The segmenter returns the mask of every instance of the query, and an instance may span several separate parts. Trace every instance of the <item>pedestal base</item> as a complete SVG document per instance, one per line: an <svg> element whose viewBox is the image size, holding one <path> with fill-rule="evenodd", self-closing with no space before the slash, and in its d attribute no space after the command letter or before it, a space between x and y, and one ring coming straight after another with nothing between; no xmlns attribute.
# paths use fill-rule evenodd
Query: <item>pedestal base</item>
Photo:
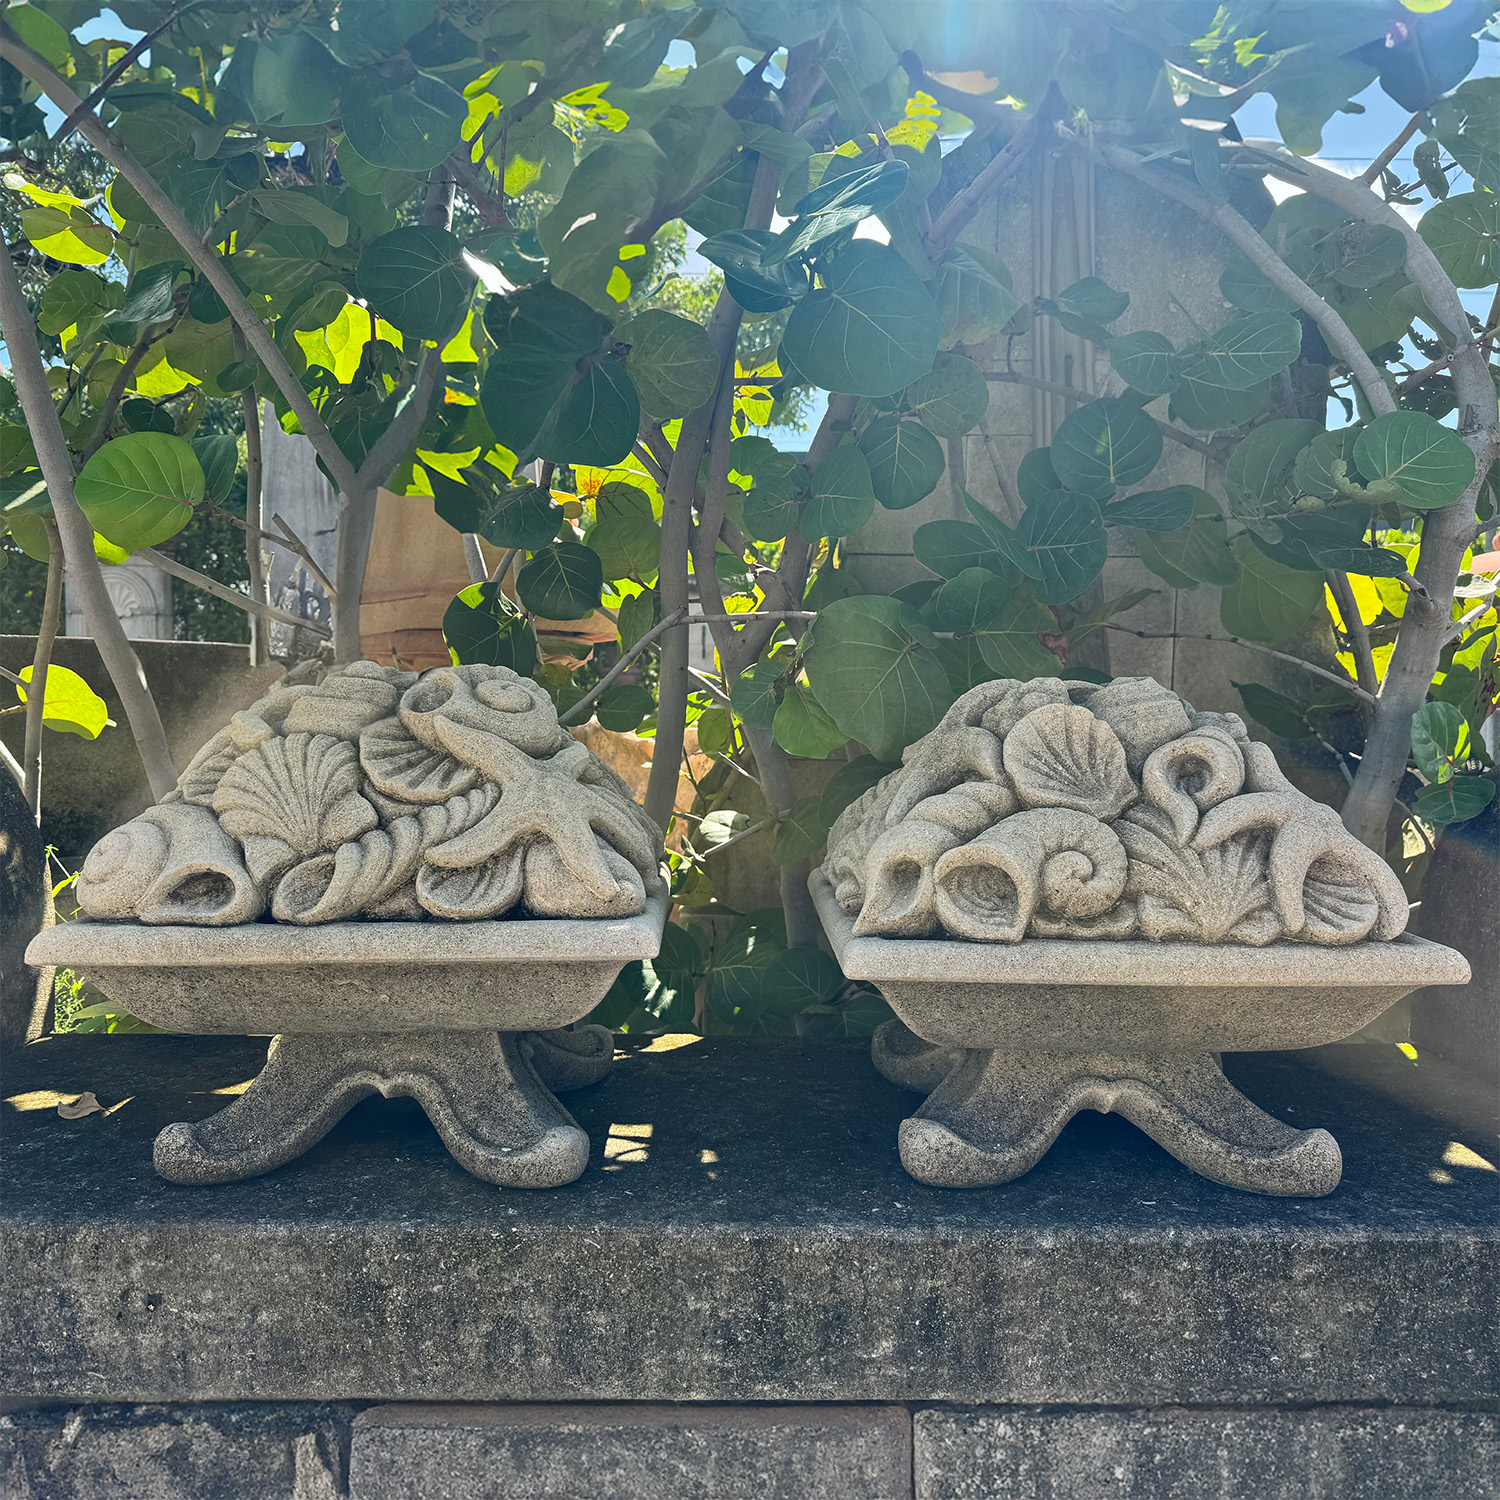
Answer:
<svg viewBox="0 0 1500 1500"><path fill-rule="evenodd" d="M995 1185L1021 1176L1040 1160L1068 1121L1081 1109L1120 1113L1193 1171L1227 1186L1271 1195L1324 1196L1338 1185L1343 1167L1336 1140L1326 1130L1297 1131L1259 1109L1229 1083L1214 1057L1206 1053L1082 1053L940 1048L924 1042L899 1021L890 1021L878 1030L871 1049L874 1063L889 1080L930 1094L925 1104L899 1127L900 1156L905 1169L918 1180L934 1186L970 1187Z"/></svg>
<svg viewBox="0 0 1500 1500"><path fill-rule="evenodd" d="M613 1056L613 1038L606 1028L591 1025L577 1030L534 1033L438 1031L349 1035L291 1034L273 1037L265 1068L240 1098L217 1114L196 1123L175 1122L158 1135L153 1153L157 1173L172 1181L192 1185L220 1184L259 1175L297 1157L321 1139L355 1103L372 1094L413 1097L426 1112L451 1154L466 1170L487 1181L510 1187L556 1187L576 1180L588 1162L590 1140L549 1090L581 1087L605 1076Z"/></svg>

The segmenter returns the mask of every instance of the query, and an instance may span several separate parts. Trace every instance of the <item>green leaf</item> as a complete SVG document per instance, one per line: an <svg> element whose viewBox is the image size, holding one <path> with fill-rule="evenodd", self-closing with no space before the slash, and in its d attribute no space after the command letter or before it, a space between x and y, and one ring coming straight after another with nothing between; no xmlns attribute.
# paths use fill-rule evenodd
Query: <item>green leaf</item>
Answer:
<svg viewBox="0 0 1500 1500"><path fill-rule="evenodd" d="M810 542L822 537L841 537L849 535L870 518L876 504L870 465L858 447L844 446L834 450L824 458L812 476L812 492L802 516L802 536Z"/></svg>
<svg viewBox="0 0 1500 1500"><path fill-rule="evenodd" d="M761 984L766 968L787 946L783 919L779 912L750 912L729 934L715 954L707 982L705 998L709 1012L724 1022L735 1022L746 1028L758 1017L764 1006Z"/></svg>
<svg viewBox="0 0 1500 1500"><path fill-rule="evenodd" d="M1042 576L1042 565L1024 546L1018 534L996 516L981 505L966 491L962 491L966 507L993 548L1009 566L1028 579L1039 580ZM1051 494L1039 504L1050 504L1053 498ZM993 567L988 563L980 563L992 571L1003 571Z"/></svg>
<svg viewBox="0 0 1500 1500"><path fill-rule="evenodd" d="M1298 454L1323 432L1323 424L1309 420L1277 419L1258 426L1236 445L1225 470L1225 483L1233 514L1242 518L1261 515L1279 501L1284 504L1292 499L1290 482L1292 465Z"/></svg>
<svg viewBox="0 0 1500 1500"><path fill-rule="evenodd" d="M24 235L44 256L66 263L84 265L100 264L109 258L115 242L114 234L82 209L43 206L21 210L20 221Z"/></svg>
<svg viewBox="0 0 1500 1500"><path fill-rule="evenodd" d="M1359 470L1370 482L1386 481L1400 488L1400 498L1413 509L1426 510L1444 506L1459 498L1475 479L1476 457L1456 432L1422 412L1397 412L1379 416L1364 429L1354 445L1354 460Z"/></svg>
<svg viewBox="0 0 1500 1500"><path fill-rule="evenodd" d="M1471 192L1452 196L1428 210L1418 224L1418 232L1455 285L1461 288L1480 288L1492 285L1500 278L1500 199L1494 192Z"/></svg>
<svg viewBox="0 0 1500 1500"><path fill-rule="evenodd" d="M901 397L902 403L923 426L939 437L961 439L979 424L988 408L989 398L988 382L977 364L966 356L946 352L938 354L932 371L906 388Z"/></svg>
<svg viewBox="0 0 1500 1500"><path fill-rule="evenodd" d="M208 499L220 504L229 496L238 467L238 447L235 437L222 434L191 439L191 446L205 475L205 493Z"/></svg>
<svg viewBox="0 0 1500 1500"><path fill-rule="evenodd" d="M783 233L775 249L765 256L766 264L780 263L800 254L857 225L883 207L895 201L906 188L909 172L908 164L900 159L876 162L825 183L801 199L793 209L794 223Z"/></svg>
<svg viewBox="0 0 1500 1500"><path fill-rule="evenodd" d="M1439 701L1427 703L1411 716L1411 748L1418 770L1429 783L1438 783L1450 779L1454 772L1454 762L1461 759L1460 750L1467 744L1469 737L1468 723L1461 709L1453 703Z"/></svg>
<svg viewBox="0 0 1500 1500"><path fill-rule="evenodd" d="M766 257L777 246L777 236L763 230L731 229L712 236L700 245L699 254L723 270L726 289L746 312L765 313L781 310L805 296L811 287L807 271L800 262L766 263Z"/></svg>
<svg viewBox="0 0 1500 1500"><path fill-rule="evenodd" d="M1246 534L1236 537L1230 547L1241 571L1237 581L1225 588L1221 597L1220 618L1229 635L1262 642L1285 641L1302 628L1323 603L1324 582L1322 575L1289 568L1265 555Z"/></svg>
<svg viewBox="0 0 1500 1500"><path fill-rule="evenodd" d="M258 192L250 195L250 200L257 212L271 222L289 225L312 227L322 234L330 246L337 248L347 244L350 221L342 214L329 207L310 192L283 190Z"/></svg>
<svg viewBox="0 0 1500 1500"><path fill-rule="evenodd" d="M1257 546L1270 557L1287 566L1315 573L1333 569L1362 576L1396 577L1407 570L1406 560L1396 552L1367 545L1363 537L1371 518L1369 510L1355 503L1314 511L1300 511L1276 518L1276 539L1256 528L1248 532Z"/></svg>
<svg viewBox="0 0 1500 1500"><path fill-rule="evenodd" d="M887 509L905 509L919 502L934 490L946 467L946 459L941 442L920 423L889 416L875 419L861 437L859 447L867 460L875 498Z"/></svg>
<svg viewBox="0 0 1500 1500"><path fill-rule="evenodd" d="M340 69L326 48L306 32L295 30L273 34L263 40L242 39L235 45L219 89L221 119L235 115L256 127L321 125L333 119L338 112Z"/></svg>
<svg viewBox="0 0 1500 1500"><path fill-rule="evenodd" d="M1046 649L1037 638L1041 634L1057 634L1058 624L1052 612L1025 592L1017 592L988 622L975 638L984 661L995 675L1025 681L1041 676L1057 676L1061 665L1058 658Z"/></svg>
<svg viewBox="0 0 1500 1500"><path fill-rule="evenodd" d="M998 572L1004 572L1005 561L982 529L970 523L947 520L926 523L915 530L912 543L914 556L926 567L943 578L952 578L965 569L975 565Z"/></svg>
<svg viewBox="0 0 1500 1500"><path fill-rule="evenodd" d="M1444 200L1450 195L1451 187L1442 165L1443 149L1436 140L1427 140L1415 147L1413 153L1413 163L1423 187L1437 200ZM1497 191L1496 183L1485 182L1490 191Z"/></svg>
<svg viewBox="0 0 1500 1500"><path fill-rule="evenodd" d="M757 662L740 675L731 686L730 694L733 711L748 728L768 728L772 726L778 705L774 690L776 685L785 674L785 661L778 662L772 657Z"/></svg>
<svg viewBox="0 0 1500 1500"><path fill-rule="evenodd" d="M480 403L490 428L500 443L520 454L531 447L554 404L574 378L579 361L596 352L613 330L612 322L575 297L544 282L503 297L491 297L485 306L484 325L495 347L491 353L480 393Z"/></svg>
<svg viewBox="0 0 1500 1500"><path fill-rule="evenodd" d="M342 121L348 141L362 158L376 166L423 173L439 166L459 147L469 107L463 96L437 78L419 72L409 81L390 93L382 93L375 87L354 88L343 106Z"/></svg>
<svg viewBox="0 0 1500 1500"><path fill-rule="evenodd" d="M70 733L87 740L95 740L110 723L106 702L90 688L84 678L68 668L52 662L47 670L43 708L43 726L58 732ZM31 683L33 668L27 664L18 674L26 684ZM20 703L29 701L26 689L17 684L16 693Z"/></svg>
<svg viewBox="0 0 1500 1500"><path fill-rule="evenodd" d="M1204 356L1200 355L1183 361L1177 388L1172 394L1169 415L1196 431L1215 433L1232 431L1245 425L1268 410L1272 403L1269 381L1246 390L1229 390L1210 378L1214 372Z"/></svg>
<svg viewBox="0 0 1500 1500"><path fill-rule="evenodd" d="M1083 593L1102 571L1107 555L1107 539L1099 503L1086 495L1063 491L1045 505L1029 507L1023 516L1018 534L1021 545L1036 561L1041 575L1036 590L1043 602L1053 604L1065 603Z"/></svg>
<svg viewBox="0 0 1500 1500"><path fill-rule="evenodd" d="M789 755L823 760L846 742L849 736L841 730L810 688L794 681L787 685L782 701L776 709L772 721L772 733L776 741Z"/></svg>
<svg viewBox="0 0 1500 1500"><path fill-rule="evenodd" d="M656 710L656 704L650 689L640 684L626 684L607 688L596 702L594 715L603 728L618 733L634 733Z"/></svg>
<svg viewBox="0 0 1500 1500"><path fill-rule="evenodd" d="M1129 306L1131 295L1111 289L1102 279L1092 276L1076 281L1057 295L1054 303L1063 312L1086 322L1099 325L1107 325L1121 316Z"/></svg>
<svg viewBox="0 0 1500 1500"><path fill-rule="evenodd" d="M808 294L791 313L782 343L796 368L810 381L831 391L878 397L895 394L932 369L938 345L938 316L930 294L903 258L889 247L858 240L843 250L824 274L824 286Z"/></svg>
<svg viewBox="0 0 1500 1500"><path fill-rule="evenodd" d="M123 290L118 283L107 282L95 273L81 270L69 270L55 273L42 290L36 324L44 334L59 335L74 324L83 325L110 312L119 302Z"/></svg>
<svg viewBox="0 0 1500 1500"><path fill-rule="evenodd" d="M1226 520L1216 499L1207 492L1192 486L1180 486L1192 495L1194 503L1193 518L1186 526L1164 534L1138 532L1138 542L1142 559L1153 572L1175 587L1189 589L1201 583L1226 587L1235 583L1240 575L1240 566L1228 543Z"/></svg>
<svg viewBox="0 0 1500 1500"><path fill-rule="evenodd" d="M445 611L442 624L443 635L450 650L461 664L481 664L507 667L528 678L535 671L537 658L536 639L529 621L505 598L498 582L493 580L470 586L459 593Z"/></svg>
<svg viewBox="0 0 1500 1500"><path fill-rule="evenodd" d="M358 265L359 288L378 314L407 336L442 343L456 331L466 314L476 277L464 262L462 243L448 231L427 225L399 228L373 241Z"/></svg>
<svg viewBox="0 0 1500 1500"><path fill-rule="evenodd" d="M8 519L25 514L52 517L51 499L40 469L27 469L0 479L0 519Z"/></svg>
<svg viewBox="0 0 1500 1500"><path fill-rule="evenodd" d="M1234 306L1246 312L1290 312L1297 306L1289 296L1271 283L1255 265L1244 256L1232 258L1219 278L1219 288L1226 300Z"/></svg>
<svg viewBox="0 0 1500 1500"><path fill-rule="evenodd" d="M1270 732L1281 738L1293 741L1312 740L1314 736L1304 718L1305 710L1291 699L1263 685L1232 682L1232 686L1237 690L1248 714Z"/></svg>
<svg viewBox="0 0 1500 1500"><path fill-rule="evenodd" d="M524 606L534 615L543 619L562 621L583 619L591 615L601 602L603 574L599 557L592 549L579 543L566 541L554 543L538 551L518 573L517 591Z"/></svg>
<svg viewBox="0 0 1500 1500"><path fill-rule="evenodd" d="M176 424L170 412L160 407L153 401L141 398L132 398L121 402L120 415L132 432L159 432L169 434L175 433Z"/></svg>
<svg viewBox="0 0 1500 1500"><path fill-rule="evenodd" d="M624 598L618 611L617 624L621 652L625 651L642 639L660 620L660 596L653 590L646 590L640 593Z"/></svg>
<svg viewBox="0 0 1500 1500"><path fill-rule="evenodd" d="M1017 488L1022 502L1028 507L1046 502L1051 496L1061 492L1066 488L1053 466L1051 446L1045 446L1028 451L1018 466L1016 477Z"/></svg>
<svg viewBox="0 0 1500 1500"><path fill-rule="evenodd" d="M1178 384L1181 362L1170 340L1160 333L1149 330L1109 339L1105 347L1113 369L1130 386L1150 398L1173 392Z"/></svg>
<svg viewBox="0 0 1500 1500"><path fill-rule="evenodd" d="M1407 238L1392 226L1356 223L1347 227L1340 235L1338 245L1338 262L1333 272L1334 280L1344 286L1360 289L1374 287L1401 273L1405 268Z"/></svg>
<svg viewBox="0 0 1500 1500"><path fill-rule="evenodd" d="M971 567L963 570L940 587L934 599L933 616L939 629L967 635L974 634L991 622L1002 617L1012 596L1012 590L995 574L979 567Z"/></svg>
<svg viewBox="0 0 1500 1500"><path fill-rule="evenodd" d="M1496 796L1496 783L1485 776L1460 775L1440 784L1423 788L1414 800L1413 809L1417 816L1436 827L1473 818L1484 811Z"/></svg>
<svg viewBox="0 0 1500 1500"><path fill-rule="evenodd" d="M1201 378L1209 384L1236 391L1247 390L1283 370L1295 360L1301 348L1301 323L1290 313L1262 312L1236 320L1217 331L1194 366L1202 371Z"/></svg>
<svg viewBox="0 0 1500 1500"><path fill-rule="evenodd" d="M837 962L820 948L808 946L788 949L774 957L762 973L760 983L766 1011L777 1018L791 1018L813 1005L826 1004L844 989L846 981Z"/></svg>
<svg viewBox="0 0 1500 1500"><path fill-rule="evenodd" d="M643 580L655 576L659 570L661 547L661 529L653 514L650 498L634 485L609 481L600 490L595 501L597 522L587 536L588 545L600 555L605 578L610 580L633 577Z"/></svg>
<svg viewBox="0 0 1500 1500"><path fill-rule="evenodd" d="M1192 487L1183 485L1161 490L1141 491L1113 499L1102 508L1103 519L1106 526L1126 526L1154 532L1174 532L1190 524L1195 512L1196 494Z"/></svg>
<svg viewBox="0 0 1500 1500"><path fill-rule="evenodd" d="M1004 262L990 252L962 243L953 246L940 261L932 285L932 295L940 316L940 348L950 349L958 344L975 345L1001 331L1025 305L1013 292L1011 275Z"/></svg>
<svg viewBox="0 0 1500 1500"><path fill-rule="evenodd" d="M657 418L683 417L710 398L718 378L719 362L704 327L691 320L660 309L649 309L634 316L616 330L616 339L630 346L625 365L640 398L641 407Z"/></svg>
<svg viewBox="0 0 1500 1500"><path fill-rule="evenodd" d="M824 845L830 825L823 820L821 798L814 796L798 800L778 827L773 846L773 857L778 865L790 865L812 856Z"/></svg>
<svg viewBox="0 0 1500 1500"><path fill-rule="evenodd" d="M622 360L608 353L593 360L582 379L574 386L547 429L537 439L539 454L552 462L607 467L625 458L635 444L640 422L640 401Z"/></svg>
<svg viewBox="0 0 1500 1500"><path fill-rule="evenodd" d="M1416 149L1414 160L1424 184L1436 198L1447 197L1447 179L1439 167L1438 141L1481 188L1500 193L1500 111L1500 85L1494 77L1470 79L1446 98L1438 100L1430 109L1436 141L1428 141Z"/></svg>
<svg viewBox="0 0 1500 1500"><path fill-rule="evenodd" d="M77 478L76 497L91 526L114 544L129 551L155 545L178 533L193 517L193 507L205 497L205 474L188 440L159 433L133 433L110 440L89 459Z"/></svg>
<svg viewBox="0 0 1500 1500"><path fill-rule="evenodd" d="M903 748L936 726L949 705L945 676L936 653L913 632L921 627L913 612L894 599L872 596L837 599L825 608L814 623L805 664L814 692L845 736L862 741L878 759L894 762Z"/></svg>
<svg viewBox="0 0 1500 1500"><path fill-rule="evenodd" d="M1056 428L1050 454L1052 468L1065 486L1095 500L1107 499L1115 489L1137 483L1148 475L1160 459L1163 439L1157 422L1141 409L1117 398L1102 398L1074 411Z"/></svg>
<svg viewBox="0 0 1500 1500"><path fill-rule="evenodd" d="M463 471L466 482L461 483L436 470L425 468L434 494L436 515L460 532L477 534L493 546L536 551L555 537L563 519L561 508L553 502L548 492L529 482L511 484L501 472L486 465L475 465Z"/></svg>

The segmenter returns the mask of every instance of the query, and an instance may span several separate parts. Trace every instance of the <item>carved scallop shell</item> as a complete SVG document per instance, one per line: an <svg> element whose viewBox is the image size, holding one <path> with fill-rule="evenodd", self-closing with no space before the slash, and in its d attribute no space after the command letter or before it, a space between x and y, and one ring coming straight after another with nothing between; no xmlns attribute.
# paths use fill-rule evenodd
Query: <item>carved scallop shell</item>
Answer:
<svg viewBox="0 0 1500 1500"><path fill-rule="evenodd" d="M372 788L387 797L409 803L436 804L477 787L482 777L477 769L463 763L443 749L429 746L410 732L400 718L390 717L366 726L359 736L359 762Z"/></svg>
<svg viewBox="0 0 1500 1500"><path fill-rule="evenodd" d="M214 795L214 809L224 830L241 841L251 873L260 881L267 881L304 858L352 842L378 824L376 810L359 794L360 774L355 748L346 741L323 735L295 734L268 740L238 760L223 777Z"/></svg>
<svg viewBox="0 0 1500 1500"><path fill-rule="evenodd" d="M1004 766L1022 802L1030 807L1062 807L1088 813L1107 822L1137 799L1138 792L1128 773L1124 749L1114 731L1085 708L1053 703L1033 711L1018 723L1003 743Z"/></svg>
<svg viewBox="0 0 1500 1500"><path fill-rule="evenodd" d="M417 896L423 908L435 916L452 920L475 920L499 916L518 903L523 891L525 848L517 847L487 861L460 869L424 864L417 875Z"/></svg>
<svg viewBox="0 0 1500 1500"><path fill-rule="evenodd" d="M196 753L178 780L178 787L185 801L206 807L211 807L214 793L223 775L242 752L229 730L220 731Z"/></svg>

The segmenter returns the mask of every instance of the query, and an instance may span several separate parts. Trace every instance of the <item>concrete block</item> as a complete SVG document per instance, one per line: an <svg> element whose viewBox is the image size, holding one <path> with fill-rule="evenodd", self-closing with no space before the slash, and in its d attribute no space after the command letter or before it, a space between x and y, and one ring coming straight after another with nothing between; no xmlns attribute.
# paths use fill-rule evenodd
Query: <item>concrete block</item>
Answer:
<svg viewBox="0 0 1500 1500"><path fill-rule="evenodd" d="M352 1406L293 1404L52 1407L0 1416L0 1496L5 1500L340 1500L346 1493L348 1430Z"/></svg>
<svg viewBox="0 0 1500 1500"><path fill-rule="evenodd" d="M369 1409L356 1420L351 1453L351 1500L637 1500L906 1500L911 1494L911 1418L900 1406L705 1406L592 1404L499 1406L394 1405Z"/></svg>
<svg viewBox="0 0 1500 1500"><path fill-rule="evenodd" d="M1492 1500L1500 1488L1500 1431L1493 1414L1412 1409L1073 1411L979 1409L918 1411L914 1419L915 1500Z"/></svg>

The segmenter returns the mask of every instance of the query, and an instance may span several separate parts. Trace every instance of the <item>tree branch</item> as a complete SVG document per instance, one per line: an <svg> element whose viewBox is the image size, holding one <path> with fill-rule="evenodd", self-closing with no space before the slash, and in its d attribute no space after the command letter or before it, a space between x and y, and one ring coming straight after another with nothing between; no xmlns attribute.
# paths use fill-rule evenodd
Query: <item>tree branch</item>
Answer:
<svg viewBox="0 0 1500 1500"><path fill-rule="evenodd" d="M621 657L599 682L582 698L559 716L559 723L566 724L584 717L607 689L664 633L687 618L687 609L665 617L627 651Z"/></svg>
<svg viewBox="0 0 1500 1500"><path fill-rule="evenodd" d="M1049 392L1080 405L1087 405L1100 398L1096 395L1054 382L1047 381L1012 370L1008 371L985 371L985 378L993 382L1014 384ZM1163 435L1182 446L1216 460L1220 455L1212 444L1180 430L1169 423L1153 417Z"/></svg>
<svg viewBox="0 0 1500 1500"><path fill-rule="evenodd" d="M1348 679L1298 657L1252 641L1230 636L1219 636L1208 633L1180 632L1146 632L1107 622L1104 628L1141 639L1200 640L1223 644L1233 644L1287 662L1337 685L1361 700L1373 704L1377 701L1375 697Z"/></svg>
<svg viewBox="0 0 1500 1500"><path fill-rule="evenodd" d="M1421 126L1425 116L1425 112L1414 113L1397 136L1374 160L1358 180L1367 186L1373 185Z"/></svg>
<svg viewBox="0 0 1500 1500"><path fill-rule="evenodd" d="M60 623L64 562L61 541L55 522L45 522L49 543L48 568L43 607L33 659L31 679L27 694L23 757L24 767L24 794L37 823L41 816L42 743L45 713L46 688L53 649Z"/></svg>
<svg viewBox="0 0 1500 1500"><path fill-rule="evenodd" d="M211 284L291 408L340 490L355 483L355 471L332 437L324 421L288 365L285 358L218 256L202 244L181 212L156 181L92 111L84 108L78 94L41 56L25 45L0 17L0 56L36 83L57 107L76 117L77 128L95 149L134 187L178 245Z"/></svg>
<svg viewBox="0 0 1500 1500"><path fill-rule="evenodd" d="M1356 673L1359 684L1373 700L1379 693L1379 681L1373 659L1368 628L1363 621L1347 573L1331 569L1327 575L1327 581L1335 597L1344 626L1344 632L1349 638L1356 665Z"/></svg>
<svg viewBox="0 0 1500 1500"><path fill-rule="evenodd" d="M324 639L331 638L332 633L327 627L269 604L255 600L149 547L136 548L132 556L143 559L161 571L191 584L246 612L296 627Z"/></svg>
<svg viewBox="0 0 1500 1500"><path fill-rule="evenodd" d="M0 232L0 324L11 359L12 374L48 490L64 554L64 564L82 601L91 634L120 699L154 797L160 799L176 787L176 773L157 707L105 587L93 543L93 529L77 503L71 457L51 397L31 315L19 286L8 244Z"/></svg>
<svg viewBox="0 0 1500 1500"><path fill-rule="evenodd" d="M931 261L936 262L947 252L961 231L996 188L1017 170L1041 137L1044 121L1051 118L1053 94L1050 90L1041 107L1021 124L1009 141L966 187L954 195L937 216L922 243Z"/></svg>

